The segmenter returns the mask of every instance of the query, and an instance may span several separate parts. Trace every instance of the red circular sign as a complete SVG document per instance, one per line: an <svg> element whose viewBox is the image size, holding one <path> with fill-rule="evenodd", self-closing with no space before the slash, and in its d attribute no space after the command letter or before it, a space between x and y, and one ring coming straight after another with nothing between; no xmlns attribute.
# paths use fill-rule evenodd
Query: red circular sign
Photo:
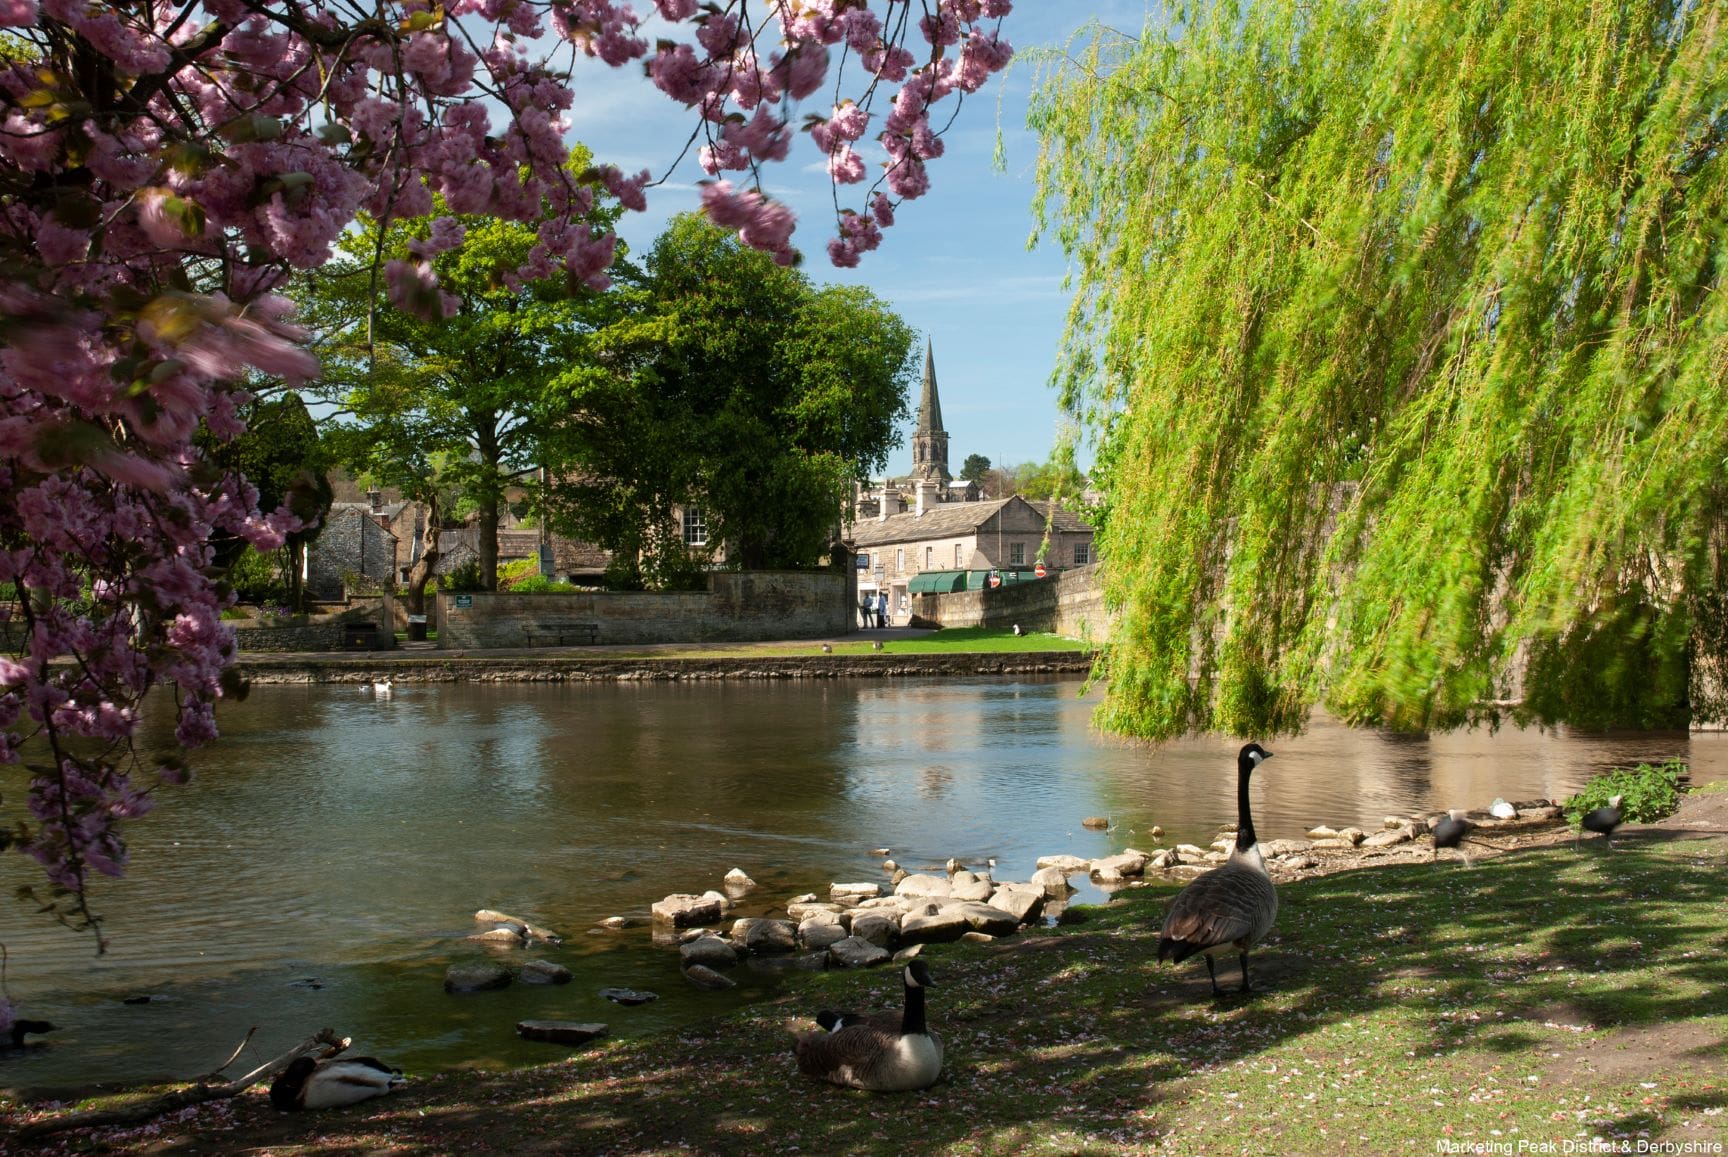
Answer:
<svg viewBox="0 0 1728 1157"><path fill-rule="evenodd" d="M1042 578L1046 576L1046 566L1042 563L1037 563L1034 569L1036 578Z"/></svg>
<svg viewBox="0 0 1728 1157"><path fill-rule="evenodd" d="M999 587L1002 581L999 573L991 572L988 580L989 584L992 588Z"/></svg>

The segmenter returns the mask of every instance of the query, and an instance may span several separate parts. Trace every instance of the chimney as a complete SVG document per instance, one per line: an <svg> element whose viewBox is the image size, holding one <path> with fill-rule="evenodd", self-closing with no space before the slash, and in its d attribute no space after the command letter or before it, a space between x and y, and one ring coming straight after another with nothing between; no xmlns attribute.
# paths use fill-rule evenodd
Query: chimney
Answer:
<svg viewBox="0 0 1728 1157"><path fill-rule="evenodd" d="M885 521L888 515L888 507L890 491L885 482L879 494L878 509L878 522Z"/></svg>
<svg viewBox="0 0 1728 1157"><path fill-rule="evenodd" d="M921 479L916 482L916 516L922 519L926 510L928 484L925 480Z"/></svg>
<svg viewBox="0 0 1728 1157"><path fill-rule="evenodd" d="M367 495L371 508L374 513L381 511L383 505L381 491L375 488L367 490Z"/></svg>

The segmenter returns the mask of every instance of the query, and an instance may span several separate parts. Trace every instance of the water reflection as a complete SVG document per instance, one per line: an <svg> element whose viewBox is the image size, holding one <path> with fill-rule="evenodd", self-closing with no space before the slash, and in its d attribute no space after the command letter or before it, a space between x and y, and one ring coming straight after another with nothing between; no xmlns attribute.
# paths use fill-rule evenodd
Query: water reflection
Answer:
<svg viewBox="0 0 1728 1157"><path fill-rule="evenodd" d="M9 990L29 1012L64 1025L48 1047L0 1061L0 1084L33 1086L206 1072L255 1024L254 1057L268 1056L327 1024L411 1070L526 1064L566 1055L555 1047L517 1041L512 1026L525 1017L608 1021L619 1036L702 1018L773 990L777 977L740 970L736 993L698 993L680 978L674 955L649 948L646 929L597 936L587 930L610 914L641 915L663 894L717 887L728 868L741 867L763 886L738 914L758 914L835 880L882 880L878 846L910 869L996 858L999 878L1027 878L1040 854L1099 855L1149 841L1150 825L1163 825L1166 842L1203 842L1234 813L1234 740L1210 737L1152 749L1095 735L1076 680L409 686L382 700L349 688L263 687L223 711L223 740L198 758L199 777L134 828L134 874L97 894L115 949L97 960L86 942L17 908L5 920ZM1377 825L1384 814L1566 793L1613 763L1678 754L1709 766L1726 750L1719 735L1553 736L1512 731L1407 739L1319 724L1302 736L1268 743L1279 756L1254 783L1256 819L1264 837L1297 835L1319 822ZM443 968L484 951L463 941L477 907L512 909L571 937L553 956L577 971L574 984L454 998L441 993ZM655 990L660 1001L624 1010L597 996L607 984ZM26 863L0 856L0 887L27 880ZM1110 833L1082 829L1086 815L1112 816ZM142 993L173 998L144 1006L120 1003ZM18 783L0 778L0 793L16 800Z"/></svg>

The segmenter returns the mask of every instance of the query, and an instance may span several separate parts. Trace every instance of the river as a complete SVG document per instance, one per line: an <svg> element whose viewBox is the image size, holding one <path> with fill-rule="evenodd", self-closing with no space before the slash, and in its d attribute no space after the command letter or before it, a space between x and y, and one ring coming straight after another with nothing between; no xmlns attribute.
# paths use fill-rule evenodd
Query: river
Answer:
<svg viewBox="0 0 1728 1157"><path fill-rule="evenodd" d="M662 895L718 888L727 869L741 868L760 884L735 914L758 914L832 881L886 880L877 847L912 871L956 857L975 868L994 858L997 879L1027 879L1039 855L1154 847L1149 827L1163 825L1163 843L1206 842L1234 813L1234 741L1215 737L1152 747L1099 736L1078 680L855 680L400 686L386 699L347 687L264 686L220 712L222 739L196 756L194 782L165 791L154 814L132 825L132 872L93 893L112 945L108 953L13 901L0 930L9 958L5 985L23 1013L59 1024L45 1046L0 1054L0 1086L38 1088L202 1074L217 1066L253 1026L259 1030L234 1072L328 1025L410 1072L509 1067L562 1058L568 1050L516 1039L519 1018L601 1021L626 1036L708 1017L771 993L785 977L739 968L734 992L698 992L678 975L675 953L651 946L645 925L616 934L591 931L607 915L641 916ZM1255 780L1256 823L1262 838L1297 836L1319 822L1377 828L1387 813L1567 794L1606 766L1675 755L1709 766L1728 760L1728 742L1716 734L1555 735L1508 729L1409 740L1319 722L1301 736L1266 742L1277 756ZM465 940L479 907L503 908L565 934L564 947L542 953L574 969L573 984L452 997L440 987L447 964L485 955ZM625 1009L597 995L608 984L650 989L660 1000ZM0 856L0 887L34 881L28 860ZM20 800L20 780L0 776L7 804ZM1083 829L1082 818L1109 816L1111 832Z"/></svg>

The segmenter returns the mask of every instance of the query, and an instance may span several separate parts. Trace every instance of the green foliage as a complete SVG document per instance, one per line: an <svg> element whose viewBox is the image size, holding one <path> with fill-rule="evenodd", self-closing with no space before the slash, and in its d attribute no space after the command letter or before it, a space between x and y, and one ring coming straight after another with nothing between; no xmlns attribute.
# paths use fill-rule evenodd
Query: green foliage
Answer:
<svg viewBox="0 0 1728 1157"><path fill-rule="evenodd" d="M239 602L248 604L285 603L290 601L290 592L282 574L286 550L263 554L249 547L239 555L228 571L227 580L234 588Z"/></svg>
<svg viewBox="0 0 1728 1157"><path fill-rule="evenodd" d="M458 592L474 592L488 589L480 563L477 559L470 559L459 565L439 578L439 589L443 591Z"/></svg>
<svg viewBox="0 0 1728 1157"><path fill-rule="evenodd" d="M1014 470L1015 491L1023 497L1036 501L1059 499L1071 505L1076 503L1086 487L1086 478L1074 462L1071 445L1057 448L1044 463L1024 463Z"/></svg>
<svg viewBox="0 0 1728 1157"><path fill-rule="evenodd" d="M565 580L538 574L534 574L512 583L508 588L513 593L576 593L577 589Z"/></svg>
<svg viewBox="0 0 1728 1157"><path fill-rule="evenodd" d="M1133 39L1100 28L1050 61L1031 114L1042 139L1037 215L1068 252L1077 284L1056 379L1066 406L1099 437L1109 516L1098 542L1119 624L1101 668L1109 687L1100 722L1145 737L1209 729L1262 735L1297 728L1317 701L1349 722L1437 730L1502 714L1528 650L1539 652L1525 682L1531 715L1596 722L1666 719L1679 708L1685 648L1723 644L1726 631L1693 629L1721 609L1728 422L1721 367L1728 361L1728 297L1719 290L1728 242L1728 42L1715 9L1666 0L1571 5L1522 0L1203 0ZM1602 660L1586 679L1570 669L1580 654Z"/></svg>
<svg viewBox="0 0 1728 1157"><path fill-rule="evenodd" d="M982 486L991 468L991 460L986 456L974 453L966 457L959 475L962 480L972 482Z"/></svg>
<svg viewBox="0 0 1728 1157"><path fill-rule="evenodd" d="M413 260L408 244L429 236L435 216L400 221L382 233L369 220L343 236L338 258L305 279L295 296L304 305L304 322L321 335L325 398L342 406L346 420L332 432L345 463L411 499L427 500L432 489L448 491L443 510L477 514L483 558L496 561L496 533L506 488L533 466L563 467L550 457L545 435L565 406L551 382L580 356L582 335L608 313L606 297L562 277L525 284L505 281L499 271L520 266L537 240L532 226L479 216L456 218L466 230L463 243L432 258L443 291L461 298L454 317L426 320L378 301L374 258ZM599 226L617 214L615 206L596 210L589 220ZM570 162L573 173L585 169L588 155L579 148Z"/></svg>
<svg viewBox="0 0 1728 1157"><path fill-rule="evenodd" d="M911 329L868 291L854 287L815 288L803 277L697 218L678 218L649 253L642 282L614 292L617 319L593 335L586 353L561 380L566 418L557 428L558 456L579 468L553 484L554 525L607 548L624 560L615 578L619 586L679 587L697 584L723 544L728 564L748 569L812 566L826 553L852 482L881 468L897 439L895 424L905 418L914 367ZM686 545L679 511L694 504L706 515L707 544Z"/></svg>
<svg viewBox="0 0 1728 1157"><path fill-rule="evenodd" d="M1612 796L1622 796L1621 809L1624 822L1651 823L1674 813L1679 807L1681 779L1687 772L1687 765L1681 759L1670 759L1658 764L1642 763L1632 768L1617 768L1593 779L1565 803L1563 809L1568 822L1575 828L1579 827L1583 816L1597 808L1607 806Z"/></svg>

